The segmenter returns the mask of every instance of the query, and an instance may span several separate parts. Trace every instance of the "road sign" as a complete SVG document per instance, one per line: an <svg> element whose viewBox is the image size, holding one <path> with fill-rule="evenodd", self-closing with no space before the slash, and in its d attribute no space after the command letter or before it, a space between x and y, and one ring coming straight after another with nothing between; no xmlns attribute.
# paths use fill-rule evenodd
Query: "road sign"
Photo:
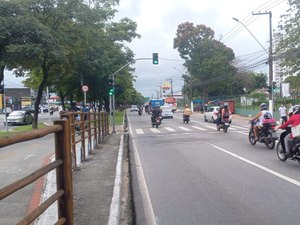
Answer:
<svg viewBox="0 0 300 225"><path fill-rule="evenodd" d="M87 85L83 85L82 87L82 91L85 92L86 92L90 89L89 88Z"/></svg>

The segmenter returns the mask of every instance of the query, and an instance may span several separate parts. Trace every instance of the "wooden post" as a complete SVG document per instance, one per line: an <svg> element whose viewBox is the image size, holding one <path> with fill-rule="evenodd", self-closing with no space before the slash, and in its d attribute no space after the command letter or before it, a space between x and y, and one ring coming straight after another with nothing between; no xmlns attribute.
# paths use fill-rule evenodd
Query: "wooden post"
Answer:
<svg viewBox="0 0 300 225"><path fill-rule="evenodd" d="M96 143L98 143L97 130L97 121L96 112L94 112L92 113L93 117L93 121L94 135L94 139Z"/></svg>
<svg viewBox="0 0 300 225"><path fill-rule="evenodd" d="M91 134L92 136L91 127L91 113L89 113L87 114L88 120L88 141L90 149L89 150L89 155L92 151L92 147L93 149L92 143L92 139Z"/></svg>
<svg viewBox="0 0 300 225"><path fill-rule="evenodd" d="M54 121L54 125L59 125L63 126L63 130L59 132L55 133L55 154L56 160L63 159L63 164L56 169L56 174L57 190L64 190L64 194L58 201L58 218L62 217L66 218L66 225L74 225L74 214L73 193L72 170L71 145L70 147L70 133L69 124L67 120L57 120L59 121Z"/></svg>
<svg viewBox="0 0 300 225"><path fill-rule="evenodd" d="M102 142L103 140L102 141L101 126L101 114L99 111L97 114L97 121L98 131L98 135L99 139L98 137L98 143Z"/></svg>

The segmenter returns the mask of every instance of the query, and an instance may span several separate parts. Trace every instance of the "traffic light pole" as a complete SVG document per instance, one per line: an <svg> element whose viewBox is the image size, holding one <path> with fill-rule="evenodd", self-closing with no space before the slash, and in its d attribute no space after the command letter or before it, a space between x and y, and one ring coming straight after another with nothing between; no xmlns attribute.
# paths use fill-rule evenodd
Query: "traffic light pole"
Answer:
<svg viewBox="0 0 300 225"><path fill-rule="evenodd" d="M112 74L111 77L113 85L113 89L114 91L112 95L112 101L110 105L113 107L109 108L112 110L112 133L116 133L115 124L115 75L123 69L136 61L141 60L152 60L152 58L138 58L136 59L135 59L127 63ZM111 115L111 112L110 113Z"/></svg>

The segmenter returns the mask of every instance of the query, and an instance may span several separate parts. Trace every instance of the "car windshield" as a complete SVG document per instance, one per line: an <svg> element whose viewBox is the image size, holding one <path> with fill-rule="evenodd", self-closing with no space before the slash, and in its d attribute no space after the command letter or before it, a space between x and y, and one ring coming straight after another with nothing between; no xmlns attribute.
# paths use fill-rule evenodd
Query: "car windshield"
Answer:
<svg viewBox="0 0 300 225"><path fill-rule="evenodd" d="M26 113L23 111L14 111L9 115L12 116L22 116Z"/></svg>

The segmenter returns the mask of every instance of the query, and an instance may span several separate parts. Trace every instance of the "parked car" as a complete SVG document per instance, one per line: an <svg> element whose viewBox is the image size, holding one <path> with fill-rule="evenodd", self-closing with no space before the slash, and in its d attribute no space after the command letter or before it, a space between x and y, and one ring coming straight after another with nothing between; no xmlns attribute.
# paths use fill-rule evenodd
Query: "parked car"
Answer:
<svg viewBox="0 0 300 225"><path fill-rule="evenodd" d="M34 107L30 106L26 106L20 109L23 111L27 111L31 113L34 113Z"/></svg>
<svg viewBox="0 0 300 225"><path fill-rule="evenodd" d="M162 118L173 118L173 113L172 106L168 105L163 105L165 106L161 106L160 108L162 111Z"/></svg>
<svg viewBox="0 0 300 225"><path fill-rule="evenodd" d="M25 125L32 124L33 120L33 117L29 111L20 110L16 110L12 112L11 112L7 118L7 124L9 125L18 124ZM5 121L4 120L4 125L6 125Z"/></svg>
<svg viewBox="0 0 300 225"><path fill-rule="evenodd" d="M220 107L218 106L212 106L210 107L209 107L207 111L204 114L204 118L205 122L209 122L216 123L217 118L217 114L219 110ZM231 123L232 119L231 120L231 115L229 118L229 122Z"/></svg>
<svg viewBox="0 0 300 225"><path fill-rule="evenodd" d="M130 112L134 112L134 111L138 112L139 109L138 108L136 105L132 105L130 109Z"/></svg>
<svg viewBox="0 0 300 225"><path fill-rule="evenodd" d="M13 110L9 107L6 107L6 111L5 109L5 107L2 112L3 112L4 115L5 113L5 111L8 116L12 111Z"/></svg>

